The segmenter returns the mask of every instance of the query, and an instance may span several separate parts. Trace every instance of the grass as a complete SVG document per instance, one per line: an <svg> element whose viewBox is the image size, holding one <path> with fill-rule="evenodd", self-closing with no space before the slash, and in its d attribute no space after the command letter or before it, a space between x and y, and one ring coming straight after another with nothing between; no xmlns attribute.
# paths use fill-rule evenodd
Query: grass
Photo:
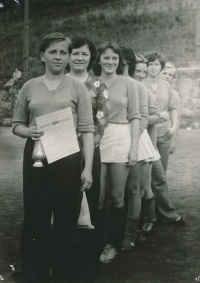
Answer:
<svg viewBox="0 0 200 283"><path fill-rule="evenodd" d="M189 61L194 61L195 57L195 11L194 7L184 7L179 0L169 1L165 0L157 1L153 4L148 0L140 1L140 5L136 7L134 0L114 1L104 4L68 6L53 6L53 8L46 6L44 10L33 6L30 9L30 21L29 25L30 35L30 71L26 79L37 76L43 73L43 68L40 62L39 53L39 43L43 36L53 31L59 31L71 37L79 36L83 36L93 41L96 46L106 40L115 41L122 46L132 47L137 52L144 52L157 49L156 50L165 54L168 60L175 62L177 66L184 66ZM23 65L22 59L23 51L23 43L22 39L23 23L23 11L19 11L15 14L9 14L1 17L0 65L3 67L0 70L0 82L8 80L11 76L13 71L16 67L22 71Z"/></svg>

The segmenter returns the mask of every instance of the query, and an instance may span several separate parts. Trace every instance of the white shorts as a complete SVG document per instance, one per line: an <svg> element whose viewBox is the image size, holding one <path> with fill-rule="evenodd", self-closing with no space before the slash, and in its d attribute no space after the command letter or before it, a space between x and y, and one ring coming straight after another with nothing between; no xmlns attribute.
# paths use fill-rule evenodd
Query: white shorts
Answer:
<svg viewBox="0 0 200 283"><path fill-rule="evenodd" d="M100 146L101 160L102 163L125 163L129 161L128 156L130 150L131 142L131 137L129 128L129 124L119 124L109 123L107 128L105 129L104 134L100 142Z"/></svg>

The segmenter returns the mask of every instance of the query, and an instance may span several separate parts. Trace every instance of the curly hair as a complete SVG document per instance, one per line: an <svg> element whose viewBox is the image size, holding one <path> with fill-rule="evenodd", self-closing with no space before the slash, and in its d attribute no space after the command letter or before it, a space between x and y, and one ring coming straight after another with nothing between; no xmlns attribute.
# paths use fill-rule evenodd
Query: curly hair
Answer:
<svg viewBox="0 0 200 283"><path fill-rule="evenodd" d="M154 62L156 59L160 62L162 70L165 66L166 62L164 55L163 55L160 53L156 51L151 51L153 52L148 52L144 54L144 57L148 60L149 64L150 62Z"/></svg>

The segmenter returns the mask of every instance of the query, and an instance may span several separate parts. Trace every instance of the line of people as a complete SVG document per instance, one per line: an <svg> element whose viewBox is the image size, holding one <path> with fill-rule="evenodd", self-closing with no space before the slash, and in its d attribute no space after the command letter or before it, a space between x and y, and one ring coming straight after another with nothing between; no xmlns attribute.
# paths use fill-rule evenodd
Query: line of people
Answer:
<svg viewBox="0 0 200 283"><path fill-rule="evenodd" d="M51 33L43 39L40 46L41 61L45 68L45 74L29 81L22 87L15 108L13 118L13 133L27 140L24 152L23 173L24 219L22 238L22 267L24 283L42 283L49 282L51 268L52 272L51 279L57 282L93 282L98 270L98 263L109 263L113 261L119 248L122 252L128 252L133 250L137 242L143 243L146 235L152 232L156 221L155 207L163 223L184 224L183 220L171 203L169 197L166 173L169 154L175 152L180 112L180 97L169 85L176 72L174 65L165 61L162 55L156 52L150 52L144 55L134 53L131 48L120 47L116 42L105 42L96 49L92 42L84 38L75 38L71 40L60 33ZM35 118L71 106L80 152L61 159L51 164L45 159L43 168L34 168L32 157L34 143L45 133L37 129ZM77 223L84 190L86 194L92 224L96 229L78 229ZM105 203L109 203L108 215L105 222ZM53 230L51 226L51 218L53 212L54 217Z"/></svg>

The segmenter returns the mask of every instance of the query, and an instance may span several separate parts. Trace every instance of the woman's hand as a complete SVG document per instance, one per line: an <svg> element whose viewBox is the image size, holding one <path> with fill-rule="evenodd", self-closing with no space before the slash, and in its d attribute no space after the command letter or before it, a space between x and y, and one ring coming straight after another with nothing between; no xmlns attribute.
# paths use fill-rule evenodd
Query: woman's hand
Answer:
<svg viewBox="0 0 200 283"><path fill-rule="evenodd" d="M176 148L176 143L173 141L172 141L170 149L170 154L173 154L175 152Z"/></svg>
<svg viewBox="0 0 200 283"><path fill-rule="evenodd" d="M138 153L138 149L134 149L136 148L130 150L128 158L129 158L129 162L127 164L128 167L132 167L133 166L137 163Z"/></svg>
<svg viewBox="0 0 200 283"><path fill-rule="evenodd" d="M160 117L161 121L164 120L166 121L169 120L169 113L166 111L164 111L160 113Z"/></svg>
<svg viewBox="0 0 200 283"><path fill-rule="evenodd" d="M36 126L31 126L29 129L29 135L32 139L32 140L36 141L40 139L41 136L43 136L44 132L40 130L39 129L38 131Z"/></svg>
<svg viewBox="0 0 200 283"><path fill-rule="evenodd" d="M172 127L168 129L167 133L171 138L173 136L176 130L176 127Z"/></svg>
<svg viewBox="0 0 200 283"><path fill-rule="evenodd" d="M93 180L92 179L92 174L90 170L86 168L85 168L82 173L81 176L82 183L83 183L81 191L88 190L91 188Z"/></svg>

